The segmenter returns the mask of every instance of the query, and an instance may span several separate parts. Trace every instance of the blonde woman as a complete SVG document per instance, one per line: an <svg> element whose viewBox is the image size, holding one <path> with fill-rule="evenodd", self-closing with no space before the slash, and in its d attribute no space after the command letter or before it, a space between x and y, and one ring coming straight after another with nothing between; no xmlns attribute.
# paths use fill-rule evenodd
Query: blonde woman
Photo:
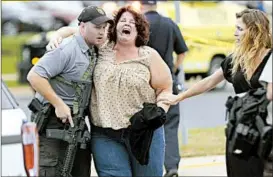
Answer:
<svg viewBox="0 0 273 177"><path fill-rule="evenodd" d="M177 95L170 94L162 95L157 98L158 101L163 101L168 104L173 105L187 98L201 94L214 88L219 83L225 79L230 82L233 86L235 93L238 94L249 91L250 89L262 87L259 81L259 78L268 59L272 51L272 39L269 20L266 15L266 14L261 11L252 9L246 9L241 12L236 14L236 29L234 35L236 39L235 45L232 54L223 61L221 65L221 68L212 75L200 81L184 92ZM234 155L226 153L227 173L229 177L263 177L263 164L262 160L256 157L252 157L248 160L240 159Z"/></svg>

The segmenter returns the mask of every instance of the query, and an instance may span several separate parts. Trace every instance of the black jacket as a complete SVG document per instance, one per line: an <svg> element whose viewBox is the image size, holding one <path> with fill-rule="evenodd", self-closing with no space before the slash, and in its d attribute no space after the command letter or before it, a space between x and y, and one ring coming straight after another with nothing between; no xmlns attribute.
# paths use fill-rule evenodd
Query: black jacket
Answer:
<svg viewBox="0 0 273 177"><path fill-rule="evenodd" d="M143 109L138 112L131 117L130 122L131 122L129 137L129 141L130 149L132 153L139 162L142 165L146 165L148 164L150 147L152 140L154 131L165 123L166 119L166 114L163 108L159 107L157 107L157 105L153 103L144 103L143 105Z"/></svg>

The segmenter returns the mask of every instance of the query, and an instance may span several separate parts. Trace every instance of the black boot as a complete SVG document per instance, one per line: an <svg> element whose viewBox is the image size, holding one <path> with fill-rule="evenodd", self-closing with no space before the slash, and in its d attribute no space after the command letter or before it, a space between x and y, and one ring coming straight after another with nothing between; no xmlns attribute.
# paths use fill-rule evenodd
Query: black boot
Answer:
<svg viewBox="0 0 273 177"><path fill-rule="evenodd" d="M178 169L169 169L171 170L167 170L166 175L165 173L164 177L178 177Z"/></svg>

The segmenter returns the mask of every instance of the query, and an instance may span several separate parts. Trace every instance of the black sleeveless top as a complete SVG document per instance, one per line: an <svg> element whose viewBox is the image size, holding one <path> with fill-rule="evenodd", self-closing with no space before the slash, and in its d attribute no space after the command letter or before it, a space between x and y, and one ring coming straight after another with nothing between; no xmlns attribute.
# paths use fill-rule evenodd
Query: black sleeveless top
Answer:
<svg viewBox="0 0 273 177"><path fill-rule="evenodd" d="M231 55L226 58L221 64L221 68L222 68L225 79L229 82L232 83L235 93L237 94L249 91L249 90L258 88L262 87L262 86L259 81L260 76L272 52L272 50L270 50L258 67L256 69L251 77L249 83L246 79L240 67L238 68L238 72L235 73L234 77L232 77L232 71L231 73L232 65L231 63L232 59Z"/></svg>

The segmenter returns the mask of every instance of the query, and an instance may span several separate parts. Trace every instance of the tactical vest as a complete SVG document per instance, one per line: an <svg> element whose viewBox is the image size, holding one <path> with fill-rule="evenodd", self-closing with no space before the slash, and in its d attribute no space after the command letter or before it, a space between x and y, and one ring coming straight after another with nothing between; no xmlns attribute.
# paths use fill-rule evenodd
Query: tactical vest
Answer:
<svg viewBox="0 0 273 177"><path fill-rule="evenodd" d="M80 98L80 92L84 89L84 85L80 84L83 82L90 82L87 80L91 79L90 85L91 84L92 84L93 79L92 78L93 72L94 74L94 69L97 59L97 57L96 52L94 47L88 50L89 54L90 54L89 65L86 70L82 76L81 80L76 81L68 80L62 77L63 76L57 76L53 78L56 79L56 80L68 86L73 88L75 90L75 94L73 102L73 111L72 109L73 114L78 114L79 108L79 104L80 100L78 99L86 99L84 98ZM91 95L91 92L90 93Z"/></svg>
<svg viewBox="0 0 273 177"><path fill-rule="evenodd" d="M88 115L88 113L89 109L87 109L89 104L91 92L92 90L92 77L94 70L95 65L97 60L97 56L93 47L89 52L90 56L90 61L89 65L86 70L82 76L81 80L68 80L61 76L57 76L51 79L55 79L60 82L67 85L67 86L71 87L75 90L75 94L73 99L73 103L72 114L75 115L79 115L84 116ZM28 107L32 112L31 117L31 121L35 123L36 123L39 134L41 134L45 131L47 124L49 120L49 116L53 113L53 107L50 103L44 104L42 104L37 98L33 98L28 106ZM90 82L89 80L90 77Z"/></svg>
<svg viewBox="0 0 273 177"><path fill-rule="evenodd" d="M237 96L233 97L228 97L226 104L227 111L226 118L228 121L225 131L228 143L228 152L242 158L247 159L252 156L258 156L263 159L267 158L269 154L272 147L272 127L266 122L267 114L268 116L267 108L269 101L266 97L266 91L263 87L258 89L255 89L248 92L242 97Z"/></svg>

